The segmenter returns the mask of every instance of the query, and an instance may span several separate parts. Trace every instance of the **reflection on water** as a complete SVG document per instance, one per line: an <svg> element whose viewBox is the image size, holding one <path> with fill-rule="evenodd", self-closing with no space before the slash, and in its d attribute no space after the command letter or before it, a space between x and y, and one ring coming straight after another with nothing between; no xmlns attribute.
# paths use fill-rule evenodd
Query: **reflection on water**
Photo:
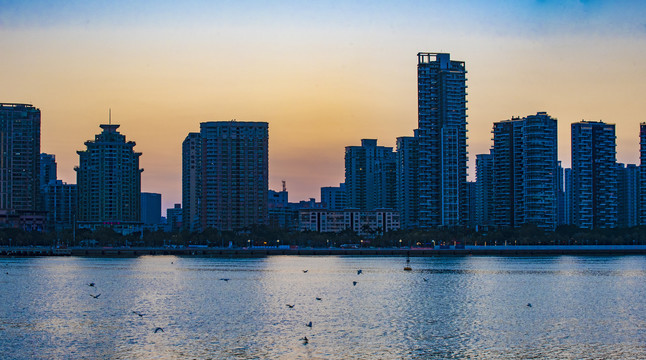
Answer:
<svg viewBox="0 0 646 360"><path fill-rule="evenodd" d="M393 257L311 257L279 256L257 259L183 258L160 256L129 259L49 258L0 259L0 358L35 359L66 358L160 359L173 358L224 359L402 359L459 358L514 359L537 358L646 358L646 257L566 257L520 258L474 257L451 258L412 258L413 272L403 272L404 259ZM299 339L305 336L310 340L305 346ZM159 326L165 331L153 332Z"/></svg>

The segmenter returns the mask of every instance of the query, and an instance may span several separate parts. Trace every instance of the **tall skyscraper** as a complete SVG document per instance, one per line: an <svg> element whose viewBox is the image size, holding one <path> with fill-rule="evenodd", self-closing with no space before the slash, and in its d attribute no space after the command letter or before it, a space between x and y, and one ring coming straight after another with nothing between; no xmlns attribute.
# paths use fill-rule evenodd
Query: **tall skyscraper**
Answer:
<svg viewBox="0 0 646 360"><path fill-rule="evenodd" d="M202 168L202 145L203 139L200 133L189 133L183 142L182 147L182 204L184 204L182 218L182 223L183 229L193 232L198 231L206 227L205 217L203 216L204 210L202 207L202 181L203 177Z"/></svg>
<svg viewBox="0 0 646 360"><path fill-rule="evenodd" d="M126 234L141 230L141 199L141 172L144 170L139 168L139 158L142 154L134 151L135 141L126 141L126 137L117 131L120 125L112 124L101 124L102 132L95 136L94 141L90 140L85 142L86 150L76 151L79 155L79 166L75 168L77 175L78 205L77 223L79 227L93 229L100 227L109 227L118 232Z"/></svg>
<svg viewBox="0 0 646 360"><path fill-rule="evenodd" d="M419 227L419 142L417 137L398 137L396 144L397 153L396 174L397 210L400 214L400 225L402 229L409 229Z"/></svg>
<svg viewBox="0 0 646 360"><path fill-rule="evenodd" d="M450 60L450 53L418 53L418 121L419 157L420 227L427 228L442 226L458 226L464 224L467 211L467 178L466 109L466 72L464 62Z"/></svg>
<svg viewBox="0 0 646 360"><path fill-rule="evenodd" d="M191 230L203 230L210 227L221 230L239 230L253 225L268 224L268 124L264 122L219 121L200 123L200 133L189 133L183 144L183 218L184 228Z"/></svg>
<svg viewBox="0 0 646 360"><path fill-rule="evenodd" d="M639 225L646 225L646 122L640 124L640 164L639 168L640 176L640 190L639 213Z"/></svg>
<svg viewBox="0 0 646 360"><path fill-rule="evenodd" d="M18 218L23 214L29 214L31 219L36 212L41 211L40 172L40 135L41 115L40 110L29 104L0 103L0 226L19 227ZM27 224L24 228L32 230L33 226Z"/></svg>
<svg viewBox="0 0 646 360"><path fill-rule="evenodd" d="M533 224L548 230L554 230L558 224L558 191L559 187L557 151L557 120L542 112L532 115L494 123L493 169L494 203L495 209L494 213L495 225L502 227L517 227L524 224Z"/></svg>
<svg viewBox="0 0 646 360"><path fill-rule="evenodd" d="M379 208L395 209L395 201L396 159L391 147L377 146L377 140L371 139L361 139L361 146L347 146L345 153L345 175L346 197L346 207L364 210L373 210Z"/></svg>
<svg viewBox="0 0 646 360"><path fill-rule="evenodd" d="M573 200L571 211L573 218L574 224L581 228L593 229L602 228L613 228L617 226L617 186L615 125L601 122L591 122L584 121L571 124L572 132L572 178Z"/></svg>
<svg viewBox="0 0 646 360"><path fill-rule="evenodd" d="M493 171L493 156L490 154L478 154L476 157L476 185L475 224L478 226L482 226L486 227L493 224L493 216L495 208L493 198L494 200L493 180L494 176Z"/></svg>

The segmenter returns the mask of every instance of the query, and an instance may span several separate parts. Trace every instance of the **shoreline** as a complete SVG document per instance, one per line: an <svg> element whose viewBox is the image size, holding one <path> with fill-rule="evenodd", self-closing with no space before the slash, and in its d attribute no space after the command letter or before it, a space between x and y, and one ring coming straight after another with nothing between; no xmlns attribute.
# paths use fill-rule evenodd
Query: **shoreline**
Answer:
<svg viewBox="0 0 646 360"><path fill-rule="evenodd" d="M178 248L166 247L130 247L108 248L99 247L91 248L86 247L64 248L42 247L0 247L0 258L15 257L58 256L101 257L130 257L163 255L209 257L242 257L291 256L398 256L403 257L490 256L618 256L629 255L646 255L646 245L546 245L542 246L466 246L462 248L451 247L447 248L361 248L353 249L331 248L278 248L274 247L232 248L182 247Z"/></svg>

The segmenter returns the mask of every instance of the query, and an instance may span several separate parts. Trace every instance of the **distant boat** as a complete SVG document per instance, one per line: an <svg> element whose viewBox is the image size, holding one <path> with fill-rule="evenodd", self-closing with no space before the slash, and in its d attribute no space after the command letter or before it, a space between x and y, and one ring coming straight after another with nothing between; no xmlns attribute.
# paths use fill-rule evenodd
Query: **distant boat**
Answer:
<svg viewBox="0 0 646 360"><path fill-rule="evenodd" d="M410 265L410 260L409 255L407 255L406 264L405 268L404 266L404 271L412 271L412 269Z"/></svg>

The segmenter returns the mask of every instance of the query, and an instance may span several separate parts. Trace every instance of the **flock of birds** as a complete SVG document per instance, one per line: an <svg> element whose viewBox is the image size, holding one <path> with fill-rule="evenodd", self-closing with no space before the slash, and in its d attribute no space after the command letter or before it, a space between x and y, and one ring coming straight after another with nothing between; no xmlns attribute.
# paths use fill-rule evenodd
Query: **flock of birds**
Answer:
<svg viewBox="0 0 646 360"><path fill-rule="evenodd" d="M132 313L142 318L146 315L136 310L132 310ZM155 333L160 332L164 332L164 329L161 327L154 327L156 328L152 331ZM95 295L91 293L89 294L92 298L97 299L101 296L101 292ZM91 282L87 284L87 286L92 288L96 288L96 284L93 282Z"/></svg>
<svg viewBox="0 0 646 360"><path fill-rule="evenodd" d="M142 318L146 315L136 310L132 310L132 313ZM307 336L303 336L303 337L299 339L305 345L309 343ZM155 327L153 333L164 332L164 329L161 327ZM97 300L101 295L101 293L95 294L90 293L89 296ZM93 282L85 284L89 287L96 289L96 284ZM287 308L292 309L294 308L296 304L285 304ZM221 278L218 280L222 281L227 282L231 280L230 278ZM306 327L312 328L313 325L311 321L306 323ZM363 272L362 268L357 270L357 275L361 275ZM530 308L532 307L532 303L527 303L526 307ZM357 285L359 281L352 281L353 286ZM322 297L314 297L318 301L322 301ZM306 270L302 270L303 273L308 273L309 269L304 269ZM428 281L428 278L423 278L424 283ZM6 272L7 276L10 273ZM173 264L173 262L170 263Z"/></svg>
<svg viewBox="0 0 646 360"><path fill-rule="evenodd" d="M299 340L303 342L304 345L307 345L309 342L309 338L308 340L307 336L303 336L303 337L299 339ZM287 308L292 309L295 307L295 304L285 304ZM311 321L304 325L310 328L313 326L312 321ZM363 273L362 269L358 269L357 271L357 275L361 275ZM316 297L314 298L318 301L322 301L322 297ZM353 286L355 286L359 283L356 281L352 281ZM303 273L306 273L310 270L306 269L301 271L303 271ZM220 279L223 280L225 279Z"/></svg>

